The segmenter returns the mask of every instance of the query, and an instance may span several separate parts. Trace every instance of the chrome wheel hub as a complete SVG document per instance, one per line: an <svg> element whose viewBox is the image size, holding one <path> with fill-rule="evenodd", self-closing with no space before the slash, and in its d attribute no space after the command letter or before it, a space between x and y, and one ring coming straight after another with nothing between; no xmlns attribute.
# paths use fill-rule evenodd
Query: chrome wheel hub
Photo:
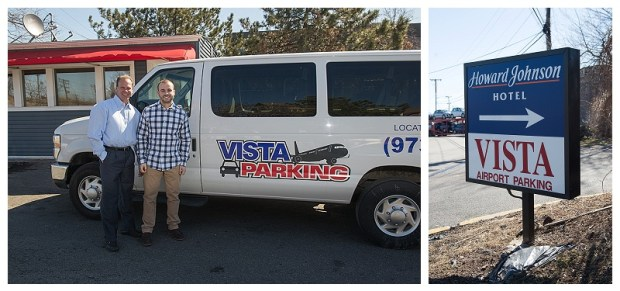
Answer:
<svg viewBox="0 0 620 291"><path fill-rule="evenodd" d="M102 183L100 178L96 176L88 176L83 179L80 183L78 188L78 192L79 198L81 202L87 209L97 211L100 209L101 198L102 194Z"/></svg>
<svg viewBox="0 0 620 291"><path fill-rule="evenodd" d="M420 208L414 200L404 195L391 195L381 200L375 208L374 217L376 225L381 231L388 235L396 237L400 237L408 235L414 232L420 226Z"/></svg>

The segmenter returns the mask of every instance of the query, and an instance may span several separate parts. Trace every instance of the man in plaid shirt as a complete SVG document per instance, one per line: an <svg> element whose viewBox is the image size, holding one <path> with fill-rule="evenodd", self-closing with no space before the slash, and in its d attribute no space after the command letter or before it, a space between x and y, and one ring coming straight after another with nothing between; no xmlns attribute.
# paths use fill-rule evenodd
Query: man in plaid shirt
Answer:
<svg viewBox="0 0 620 291"><path fill-rule="evenodd" d="M181 175L185 174L191 139L188 118L186 113L181 106L176 106L173 101L175 95L174 84L169 80L161 80L158 85L159 101L145 108L138 126L138 138L137 150L141 173L144 179L143 218L141 242L145 246L152 245L151 235L155 224L156 212L156 199L158 194L161 178L164 177L167 201L167 224L169 233L173 239L180 241L185 239L179 228L180 220L178 213L180 201L179 196Z"/></svg>

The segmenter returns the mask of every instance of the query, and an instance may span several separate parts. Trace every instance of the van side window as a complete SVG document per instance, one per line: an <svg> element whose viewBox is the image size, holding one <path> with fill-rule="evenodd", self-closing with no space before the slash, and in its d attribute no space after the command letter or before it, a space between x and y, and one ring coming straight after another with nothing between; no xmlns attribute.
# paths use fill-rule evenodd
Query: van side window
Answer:
<svg viewBox="0 0 620 291"><path fill-rule="evenodd" d="M301 117L314 116L316 112L316 69L314 63L290 63L286 64L243 65L221 66L213 68L211 78L211 98L212 110L216 115L224 117Z"/></svg>
<svg viewBox="0 0 620 291"><path fill-rule="evenodd" d="M420 97L420 61L400 61L398 62L333 62L327 64L328 112L332 116L419 116L421 112Z"/></svg>
<svg viewBox="0 0 620 291"><path fill-rule="evenodd" d="M147 106L156 103L159 99L157 86L161 80L166 79L171 80L175 87L175 91L174 104L182 106L189 116L191 115L191 105L193 85L195 73L194 68L175 68L173 69L163 70L154 75L141 87L139 91L135 92L131 99L131 103L141 112Z"/></svg>

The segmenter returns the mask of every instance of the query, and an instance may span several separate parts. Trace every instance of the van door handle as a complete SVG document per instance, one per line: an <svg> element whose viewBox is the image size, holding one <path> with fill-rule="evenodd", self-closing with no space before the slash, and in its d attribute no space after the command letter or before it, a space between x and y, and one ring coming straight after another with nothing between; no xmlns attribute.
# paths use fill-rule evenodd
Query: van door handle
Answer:
<svg viewBox="0 0 620 291"><path fill-rule="evenodd" d="M192 138L191 147L192 147L192 151L194 151L195 153L196 149L196 138Z"/></svg>

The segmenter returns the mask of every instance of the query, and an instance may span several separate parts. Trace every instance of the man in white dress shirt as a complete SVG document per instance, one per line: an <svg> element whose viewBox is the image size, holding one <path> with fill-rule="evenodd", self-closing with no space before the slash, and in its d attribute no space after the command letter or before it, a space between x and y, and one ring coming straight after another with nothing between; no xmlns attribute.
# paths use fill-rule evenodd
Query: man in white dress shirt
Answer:
<svg viewBox="0 0 620 291"><path fill-rule="evenodd" d="M99 157L100 162L100 173L102 181L102 198L100 209L101 219L103 223L105 240L104 246L108 251L115 252L119 250L117 239L117 232L119 228L119 212L121 223L121 233L137 237L141 236L135 226L131 194L134 182L135 153L132 147L137 144L137 129L141 115L129 102L133 89L133 81L129 75L118 76L116 83L116 95L112 98L99 103L91 110L88 131L88 135L93 148L93 153Z"/></svg>

